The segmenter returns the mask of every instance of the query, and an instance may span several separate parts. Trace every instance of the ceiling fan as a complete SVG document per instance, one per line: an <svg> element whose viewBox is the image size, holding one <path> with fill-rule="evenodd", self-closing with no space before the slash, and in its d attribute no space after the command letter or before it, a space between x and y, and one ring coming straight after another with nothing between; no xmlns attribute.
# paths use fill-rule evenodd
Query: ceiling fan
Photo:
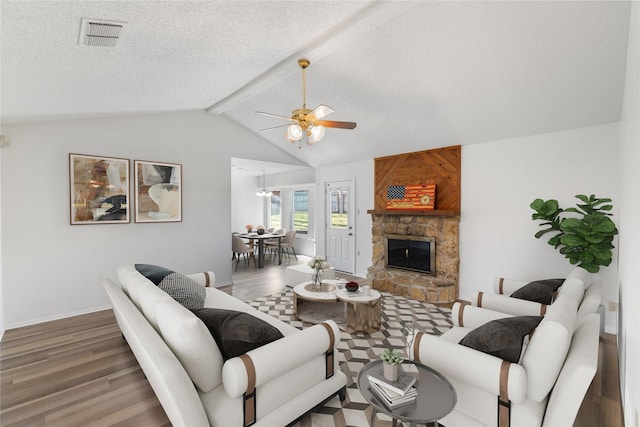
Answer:
<svg viewBox="0 0 640 427"><path fill-rule="evenodd" d="M357 126L355 122L332 121L322 119L334 111L331 107L322 104L311 110L306 108L306 69L310 64L310 60L302 58L297 61L302 70L303 100L303 104L302 108L293 110L291 117L259 111L257 113L288 120L293 123L262 129L260 131L266 131L281 128L287 126L287 139L292 143L299 142L306 133L307 136L307 144L312 145L324 138L325 128L353 129Z"/></svg>

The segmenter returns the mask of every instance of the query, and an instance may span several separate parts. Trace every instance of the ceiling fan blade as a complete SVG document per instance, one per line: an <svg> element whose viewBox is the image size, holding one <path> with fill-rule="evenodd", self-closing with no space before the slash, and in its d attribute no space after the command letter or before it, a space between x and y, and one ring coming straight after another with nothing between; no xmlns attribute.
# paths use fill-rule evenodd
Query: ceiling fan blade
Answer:
<svg viewBox="0 0 640 427"><path fill-rule="evenodd" d="M272 127L260 129L259 131L268 131L278 129L289 126L288 124L283 124L285 125L280 125Z"/></svg>
<svg viewBox="0 0 640 427"><path fill-rule="evenodd" d="M324 117L330 114L335 111L330 107L325 105L320 104L308 115L313 115L316 120L322 119Z"/></svg>
<svg viewBox="0 0 640 427"><path fill-rule="evenodd" d="M315 122L315 125L321 125L330 128L352 129L356 128L356 124L357 123L353 122L333 121L319 120Z"/></svg>
<svg viewBox="0 0 640 427"><path fill-rule="evenodd" d="M278 118L281 118L287 120L292 120L291 117L281 115L265 112L260 111L256 111L257 114L261 114Z"/></svg>

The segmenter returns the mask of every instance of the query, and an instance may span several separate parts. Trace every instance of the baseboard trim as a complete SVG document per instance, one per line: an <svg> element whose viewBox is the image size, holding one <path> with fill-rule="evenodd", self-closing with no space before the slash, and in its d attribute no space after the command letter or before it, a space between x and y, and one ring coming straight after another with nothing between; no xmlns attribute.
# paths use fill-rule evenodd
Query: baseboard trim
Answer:
<svg viewBox="0 0 640 427"><path fill-rule="evenodd" d="M109 304L104 306L96 307L89 309L66 313L45 317L27 321L14 323L7 325L6 329L1 332L3 337L5 331L22 327L29 326L41 323L58 320L81 315L92 313L105 310L112 308Z"/></svg>

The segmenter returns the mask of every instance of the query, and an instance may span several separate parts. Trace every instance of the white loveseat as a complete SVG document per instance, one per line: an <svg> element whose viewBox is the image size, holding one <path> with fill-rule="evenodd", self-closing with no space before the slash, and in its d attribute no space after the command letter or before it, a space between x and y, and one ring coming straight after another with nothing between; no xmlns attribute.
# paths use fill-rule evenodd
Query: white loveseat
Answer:
<svg viewBox="0 0 640 427"><path fill-rule="evenodd" d="M272 325L280 331L284 337L246 353L249 357L241 356L224 361L215 340L203 322L140 273L130 264L117 269L120 285L109 279L99 278L109 297L119 326L172 424L177 427L222 426L227 427L249 425L255 421L255 426L284 426L295 421L315 406L337 394L344 400L347 379L338 366L338 342L341 333L333 321L300 330L258 311L241 301L210 286L206 287L205 307L246 312ZM204 286L215 280L212 273L189 276Z"/></svg>
<svg viewBox="0 0 640 427"><path fill-rule="evenodd" d="M526 337L519 363L510 363L490 354L459 344L460 340L475 328L493 320L514 316L459 303L454 304L452 311L454 327L441 336L417 333L410 350L413 358L437 370L450 380L457 394L457 402L453 411L439 422L448 427L466 426L519 427L566 427L572 425L585 394L595 374L597 367L599 339L599 315L594 313L588 314L578 323L577 318L577 304L573 299L565 295L552 304L528 341Z"/></svg>

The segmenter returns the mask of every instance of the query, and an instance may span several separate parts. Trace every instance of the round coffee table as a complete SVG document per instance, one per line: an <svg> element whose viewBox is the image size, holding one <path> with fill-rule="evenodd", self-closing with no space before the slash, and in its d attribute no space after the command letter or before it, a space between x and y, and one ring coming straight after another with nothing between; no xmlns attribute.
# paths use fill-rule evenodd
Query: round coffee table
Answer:
<svg viewBox="0 0 640 427"><path fill-rule="evenodd" d="M317 323L326 319L318 319L317 315L318 309L313 310L305 309L303 302L320 303L331 303L335 306L327 306L321 309L326 316L336 321L342 330L348 333L372 333L379 330L381 322L381 293L375 290L370 290L368 295L364 294L361 289L357 292L350 292L340 288L342 283L338 280L324 280L320 288L316 289L311 281L304 282L293 287L293 314L297 319L312 323Z"/></svg>
<svg viewBox="0 0 640 427"><path fill-rule="evenodd" d="M297 285L293 289L293 316L300 320L311 323L319 323L330 318L340 325L345 322L344 303L338 301L336 294L338 289L336 280L324 280L320 289L316 289L311 281L307 281ZM332 304L325 307L317 307L318 303L323 305L326 304ZM327 317L318 316L319 313ZM305 301L310 303L304 305Z"/></svg>
<svg viewBox="0 0 640 427"><path fill-rule="evenodd" d="M407 366L406 372L416 376L417 397L415 402L390 409L370 390L367 375L374 373L381 374L383 361L379 360L369 363L362 368L358 374L357 385L362 395L373 408L370 425L374 425L376 412L381 412L393 417L393 427L397 426L397 420L409 422L412 427L419 423L426 423L430 426L438 427L437 421L451 412L457 403L457 395L452 385L443 375L431 368L416 362L405 361L402 366Z"/></svg>
<svg viewBox="0 0 640 427"><path fill-rule="evenodd" d="M349 333L353 333L360 332L369 334L379 330L381 323L381 295L379 291L371 289L366 296L360 288L357 292L350 292L345 289L339 289L336 294L338 299L347 303L346 324L344 330Z"/></svg>

